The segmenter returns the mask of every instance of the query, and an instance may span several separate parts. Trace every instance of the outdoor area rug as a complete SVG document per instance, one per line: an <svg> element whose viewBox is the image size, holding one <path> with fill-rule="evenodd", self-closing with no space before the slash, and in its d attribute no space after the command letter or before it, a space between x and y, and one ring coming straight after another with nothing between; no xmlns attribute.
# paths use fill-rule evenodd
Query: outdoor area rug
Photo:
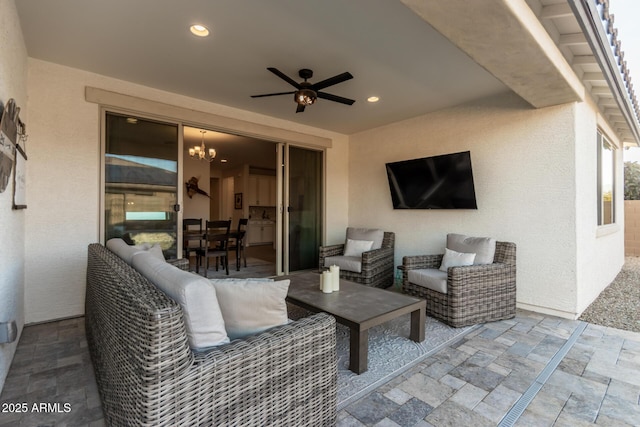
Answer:
<svg viewBox="0 0 640 427"><path fill-rule="evenodd" d="M457 328L452 328L430 317L426 317L425 340L421 343L417 343L409 339L410 325L410 315L408 314L372 328L369 331L368 370L359 376L348 369L349 361L349 327L337 324L338 385L337 400L339 410L412 367L432 354L471 331L475 327Z"/></svg>

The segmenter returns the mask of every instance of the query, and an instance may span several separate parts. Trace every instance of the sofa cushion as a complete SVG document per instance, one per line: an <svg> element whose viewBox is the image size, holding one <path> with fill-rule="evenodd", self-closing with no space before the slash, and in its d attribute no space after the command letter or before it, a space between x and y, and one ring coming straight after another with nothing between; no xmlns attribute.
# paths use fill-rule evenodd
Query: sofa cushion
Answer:
<svg viewBox="0 0 640 427"><path fill-rule="evenodd" d="M246 279L242 280L211 279L212 289L215 288L227 333L230 339L236 339L257 334L273 327L283 325L288 323L286 299L290 280L270 281Z"/></svg>
<svg viewBox="0 0 640 427"><path fill-rule="evenodd" d="M469 266L473 265L476 255L475 253L463 253L454 251L446 248L439 270L447 272L448 268L452 267L465 266Z"/></svg>
<svg viewBox="0 0 640 427"><path fill-rule="evenodd" d="M384 231L379 229L360 228L348 227L347 229L346 238L349 239L356 240L373 241L371 249L373 250L381 248L384 237Z"/></svg>
<svg viewBox="0 0 640 427"><path fill-rule="evenodd" d="M367 240L357 240L347 239L345 246L343 255L350 257L362 257L362 253L372 250L373 241Z"/></svg>
<svg viewBox="0 0 640 427"><path fill-rule="evenodd" d="M458 234L447 234L447 248L458 252L467 253L475 253L476 255L473 265L492 264L494 260L496 245L496 240L488 237L474 237Z"/></svg>
<svg viewBox="0 0 640 427"><path fill-rule="evenodd" d="M146 243L139 245L132 246L127 244L122 238L111 238L106 243L106 247L117 255L127 263L127 264L132 265L132 257L139 252L149 252L157 258L163 261L165 261L160 244L153 244Z"/></svg>
<svg viewBox="0 0 640 427"><path fill-rule="evenodd" d="M160 260L149 252L143 251L133 255L132 266L152 283L182 307L189 344L192 349L197 350L230 342L226 332L224 319L218 301L215 290L210 284L208 280L198 275L179 269L164 261Z"/></svg>
<svg viewBox="0 0 640 427"><path fill-rule="evenodd" d="M324 259L324 267L329 267L332 265L336 265L342 270L360 273L362 272L362 256L355 257L349 256L331 256Z"/></svg>
<svg viewBox="0 0 640 427"><path fill-rule="evenodd" d="M418 269L408 271L408 279L411 283L445 294L447 293L447 273L437 269Z"/></svg>

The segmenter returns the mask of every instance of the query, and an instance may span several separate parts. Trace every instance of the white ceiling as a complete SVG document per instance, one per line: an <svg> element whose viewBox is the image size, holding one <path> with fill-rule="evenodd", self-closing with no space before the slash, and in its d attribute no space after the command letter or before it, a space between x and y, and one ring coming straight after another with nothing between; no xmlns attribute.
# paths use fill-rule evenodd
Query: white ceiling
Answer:
<svg viewBox="0 0 640 427"><path fill-rule="evenodd" d="M107 0L18 0L17 6L29 56L40 59L216 103L346 134L350 134L508 90L504 85L478 65L399 1L383 0L237 0ZM356 100L355 105L349 106L322 99L297 115L292 95L252 99L249 95L289 91L292 87L267 69L274 66L297 81L299 68L311 68L314 72L313 83L349 70L354 78L323 91ZM206 25L212 33L208 38L198 38L189 33L189 26L196 23ZM373 94L381 100L373 105L365 100Z"/></svg>

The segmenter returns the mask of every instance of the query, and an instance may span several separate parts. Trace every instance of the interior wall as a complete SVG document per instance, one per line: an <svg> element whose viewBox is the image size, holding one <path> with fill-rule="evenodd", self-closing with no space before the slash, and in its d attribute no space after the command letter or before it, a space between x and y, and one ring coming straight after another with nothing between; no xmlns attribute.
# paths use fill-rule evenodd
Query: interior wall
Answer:
<svg viewBox="0 0 640 427"><path fill-rule="evenodd" d="M183 186L184 195L183 198L183 218L203 218L203 228L205 225L205 221L209 219L210 207L210 198L200 193L194 194L191 198L187 195L186 186L186 182L195 177L198 181L198 188L210 195L211 195L210 166L210 162L197 160L190 158L188 154L183 155L183 176L179 178L179 185Z"/></svg>
<svg viewBox="0 0 640 427"><path fill-rule="evenodd" d="M90 86L190 109L195 115L199 111L277 128L332 139L332 148L327 150L329 165L336 159L336 164L328 168L328 173L334 173L328 180L329 187L343 186L330 196L329 207L339 207L347 205L345 184L336 180L346 176L346 171L338 169L347 166L341 156L346 154L347 137L331 132L158 90L39 60L28 58L29 79L28 96L30 146L28 183L29 215L26 237L26 252L28 256L25 262L26 323L45 321L83 314L87 244L100 240L99 232L100 156L100 117L98 105L85 101L85 87ZM347 221L346 209L339 208L332 210L327 208L327 224L344 230ZM217 123L201 123L204 127Z"/></svg>
<svg viewBox="0 0 640 427"><path fill-rule="evenodd" d="M2 236L0 243L0 322L16 321L20 334L24 323L25 226L25 220L28 210L13 210L13 176L11 176L8 186L0 195L0 224L2 224ZM4 105L12 97L21 108L20 117L29 129L29 118L27 112L27 53L14 2L15 1L0 1L0 47L0 104ZM12 343L0 344L0 392L3 388L6 377L15 352L18 340ZM27 201L29 209L33 209L33 201L28 192L30 188L27 184ZM27 154L30 158L32 151L30 145ZM32 161L27 161L27 174Z"/></svg>
<svg viewBox="0 0 640 427"><path fill-rule="evenodd" d="M575 103L534 110L513 94L506 94L479 102L445 110L353 135L350 144L349 181L349 224L353 226L379 227L396 233L395 264L400 265L404 255L443 253L447 233L460 233L475 236L490 236L517 244L517 299L520 306L566 317L574 317L576 312L576 271L575 130ZM478 210L393 210L384 163L469 150L471 154Z"/></svg>

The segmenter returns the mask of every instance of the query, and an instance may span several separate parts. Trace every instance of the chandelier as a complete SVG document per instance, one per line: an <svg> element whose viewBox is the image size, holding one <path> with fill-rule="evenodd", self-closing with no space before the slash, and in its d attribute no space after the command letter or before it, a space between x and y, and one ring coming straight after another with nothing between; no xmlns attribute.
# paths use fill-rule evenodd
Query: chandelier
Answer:
<svg viewBox="0 0 640 427"><path fill-rule="evenodd" d="M197 146L197 145L192 148L189 148L189 154L192 158L196 158L200 160L205 160L211 163L215 159L216 155L216 150L213 148L209 148L208 153L208 159L207 156L207 151L204 142L204 135L206 132L206 130L200 130L201 134L202 134L201 145Z"/></svg>

